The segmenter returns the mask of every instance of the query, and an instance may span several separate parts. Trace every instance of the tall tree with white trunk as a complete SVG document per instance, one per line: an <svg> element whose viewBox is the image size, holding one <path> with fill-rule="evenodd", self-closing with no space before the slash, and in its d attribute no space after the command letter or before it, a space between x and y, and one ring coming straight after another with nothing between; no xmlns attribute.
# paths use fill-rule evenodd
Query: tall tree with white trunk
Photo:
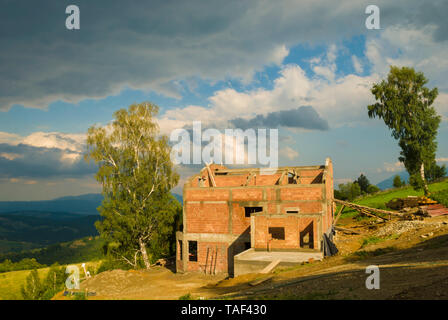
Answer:
<svg viewBox="0 0 448 320"><path fill-rule="evenodd" d="M95 224L100 233L109 243L108 249L116 258L120 259L136 268L142 264L149 270L154 251L160 252L160 247L167 246L162 242L168 242L173 230L176 218L180 214L181 206L169 191L178 183L179 176L174 169L170 156L171 149L166 136L160 136L158 126L155 120L159 108L151 103L132 104L128 109L121 109L114 113L115 120L109 125L104 127L91 126L88 131L86 160L93 160L100 166L95 178L102 184L104 200L99 210L103 219Z"/></svg>
<svg viewBox="0 0 448 320"><path fill-rule="evenodd" d="M399 160L403 163L410 175L410 183L417 189L424 189L425 195L430 194L425 177L425 167L428 168L434 164L437 147L436 135L441 119L432 105L438 94L437 88L430 89L425 86L428 81L422 72L417 72L412 68L391 66L387 79L373 85L371 91L377 102L368 106L368 114L370 118L380 117L392 132L392 136L397 140L401 149Z"/></svg>

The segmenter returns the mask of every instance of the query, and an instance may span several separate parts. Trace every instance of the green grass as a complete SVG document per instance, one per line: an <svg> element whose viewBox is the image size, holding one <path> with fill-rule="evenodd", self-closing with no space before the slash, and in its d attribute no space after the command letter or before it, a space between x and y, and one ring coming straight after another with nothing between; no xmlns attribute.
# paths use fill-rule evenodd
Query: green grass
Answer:
<svg viewBox="0 0 448 320"><path fill-rule="evenodd" d="M77 293L72 296L72 300L88 300L88 299L87 295L83 292L78 292L80 293Z"/></svg>
<svg viewBox="0 0 448 320"><path fill-rule="evenodd" d="M19 252L21 251L34 249L39 247L39 245L27 242L13 241L4 240L0 240L0 254L4 254L10 252Z"/></svg>
<svg viewBox="0 0 448 320"><path fill-rule="evenodd" d="M409 196L423 196L424 194L423 190L415 191L411 186L407 186L401 188L391 189L379 192L371 195L367 195L360 198L354 200L353 202L362 205L375 208L381 209L388 210L385 204L391 200L395 198L401 198ZM431 184L428 186L430 193L434 194L435 198L438 194L443 194L448 193L448 179L444 181ZM342 217L353 217L359 214L356 211L345 207Z"/></svg>
<svg viewBox="0 0 448 320"><path fill-rule="evenodd" d="M386 237L382 238L374 236L371 236L363 239L362 242L361 248L363 248L367 246L367 245L379 243L388 240L394 240L399 238L399 235L397 234L393 234Z"/></svg>
<svg viewBox="0 0 448 320"><path fill-rule="evenodd" d="M26 278L29 274L31 270L24 270L20 271L16 271L8 272L0 274L0 300L22 300L21 290L21 286L25 283ZM38 274L41 279L46 276L47 272L48 272L49 268L38 269Z"/></svg>
<svg viewBox="0 0 448 320"><path fill-rule="evenodd" d="M436 192L431 195L431 198L437 201L447 207L448 207L448 190L443 190Z"/></svg>
<svg viewBox="0 0 448 320"><path fill-rule="evenodd" d="M87 237L67 242L63 242L50 245L48 247L18 252L11 252L3 254L0 254L0 263L7 259L17 262L25 258L35 258L40 264L50 265L56 262L63 264L68 264L86 261L100 260L104 258L102 251L102 247L105 241L98 236L94 237Z"/></svg>
<svg viewBox="0 0 448 320"><path fill-rule="evenodd" d="M362 243L361 248L363 248L368 245L371 244L375 244L380 242L385 241L385 239L374 236L373 236L363 239Z"/></svg>
<svg viewBox="0 0 448 320"><path fill-rule="evenodd" d="M179 296L179 300L194 300L190 293L184 295L180 297Z"/></svg>
<svg viewBox="0 0 448 320"><path fill-rule="evenodd" d="M0 275L0 300L22 300L23 298L21 294L21 286L25 284L26 278L32 270L22 270L20 271L14 271L2 273ZM50 267L43 268L38 269L38 273L41 280L45 277ZM100 262L94 261L96 262L87 262L86 264L87 268L96 268ZM76 264L80 269L80 273L81 280L84 275L82 271L81 264Z"/></svg>

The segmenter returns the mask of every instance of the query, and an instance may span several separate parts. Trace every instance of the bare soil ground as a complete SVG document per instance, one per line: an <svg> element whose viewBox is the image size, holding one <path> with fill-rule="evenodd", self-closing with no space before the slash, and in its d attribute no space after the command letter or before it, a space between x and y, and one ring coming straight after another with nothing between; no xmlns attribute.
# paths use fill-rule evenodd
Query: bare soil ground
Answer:
<svg viewBox="0 0 448 320"><path fill-rule="evenodd" d="M335 256L326 258L322 261L309 263L286 269L277 269L269 275L251 274L229 279L222 276L213 276L196 273L177 274L163 267L158 267L148 271L130 271L116 270L102 273L81 283L81 287L97 294L92 299L176 299L189 293L193 298L216 299L440 299L448 299L448 215L432 218L426 218L422 221L393 221L382 223L369 219L358 221L351 218L340 219L339 225L359 231L361 235L351 235L338 232L335 241L340 252ZM366 269L370 265L377 265L380 269L380 290L368 290L364 284L367 278ZM255 286L249 285L252 281L261 279L268 276L268 280Z"/></svg>

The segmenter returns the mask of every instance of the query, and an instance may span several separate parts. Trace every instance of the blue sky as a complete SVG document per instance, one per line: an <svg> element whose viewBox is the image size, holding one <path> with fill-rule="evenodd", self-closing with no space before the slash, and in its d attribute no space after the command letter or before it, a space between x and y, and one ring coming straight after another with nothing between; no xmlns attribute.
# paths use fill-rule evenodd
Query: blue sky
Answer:
<svg viewBox="0 0 448 320"><path fill-rule="evenodd" d="M369 88L387 75L389 65L410 66L426 74L430 87L438 86L440 94L434 105L443 118L439 131L437 159L440 164L448 162L447 138L448 100L448 54L447 21L438 13L448 9L445 1L422 2L418 1L379 1L381 30L367 30L364 26L366 1L345 1L337 7L330 1L227 2L211 1L206 3L198 1L171 3L161 1L135 2L125 7L115 1L77 1L81 12L81 30L65 29L65 2L2 1L0 44L2 48L0 59L0 200L36 200L101 191L93 176L96 169L82 160L86 129L95 124L108 125L115 111L136 102L151 101L160 107L159 121L161 132L169 135L173 129L191 126L192 121L200 120L207 126L223 129L238 118L249 121L257 116L287 112L301 118L303 114L293 110L309 105L328 126L327 130L318 127L305 129L300 124L308 119L297 118L297 126L279 124L280 140L279 145L280 165L322 164L330 156L334 163L336 183L354 180L362 171L374 184L404 169L398 161L399 148L382 121L367 118L366 106L374 101ZM179 193L183 182L196 168L180 168L181 184L174 190Z"/></svg>

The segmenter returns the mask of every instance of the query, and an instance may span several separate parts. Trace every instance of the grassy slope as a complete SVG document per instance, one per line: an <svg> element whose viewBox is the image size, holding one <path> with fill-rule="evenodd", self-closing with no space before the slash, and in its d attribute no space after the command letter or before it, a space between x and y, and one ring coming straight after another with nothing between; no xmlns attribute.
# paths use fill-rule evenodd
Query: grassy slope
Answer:
<svg viewBox="0 0 448 320"><path fill-rule="evenodd" d="M43 264L50 265L56 262L63 264L75 263L83 261L89 261L102 259L103 255L101 249L104 241L98 237L86 237L72 241L54 244L50 246L21 252L18 253L12 252L5 254L0 254L0 263L6 259L10 259L14 262L17 262L25 258L35 258L39 263Z"/></svg>
<svg viewBox="0 0 448 320"><path fill-rule="evenodd" d="M398 198L410 196L421 196L424 194L422 190L420 191L416 191L410 186L382 191L372 195L368 195L361 198L355 200L354 203L371 207L383 209L387 209L385 203L395 198ZM444 180L446 181L430 184L429 187L430 192L435 192L448 189L448 180ZM356 211L346 208L344 211L343 216L348 217L356 214Z"/></svg>
<svg viewBox="0 0 448 320"><path fill-rule="evenodd" d="M15 271L3 273L0 273L0 300L22 300L21 290L21 286L25 284L26 278L29 274L31 270L24 270L20 271ZM47 274L49 267L46 268L38 269L39 276L42 281ZM87 268L92 267L96 270L101 262L99 260L94 262L87 262L86 264ZM74 264L80 268L81 275L80 276L82 279L83 275L81 264Z"/></svg>
<svg viewBox="0 0 448 320"><path fill-rule="evenodd" d="M21 290L21 286L25 284L26 277L30 274L30 270L24 270L20 271L14 271L0 274L0 300L22 300ZM48 272L49 268L38 269L38 271L41 279L46 276L47 271Z"/></svg>
<svg viewBox="0 0 448 320"><path fill-rule="evenodd" d="M16 241L0 240L0 255L5 254L11 252L18 252L27 250L31 250L39 247L39 245L38 244L34 244L30 242L20 242Z"/></svg>
<svg viewBox="0 0 448 320"><path fill-rule="evenodd" d="M70 241L87 236L94 236L98 234L94 224L100 217L97 215L81 215L62 212L57 213L47 212L26 211L22 212L0 213L0 239L9 241L3 243L0 253L4 253L14 251L20 251L30 249L30 243L33 244L33 248L38 247L44 247L54 243Z"/></svg>

